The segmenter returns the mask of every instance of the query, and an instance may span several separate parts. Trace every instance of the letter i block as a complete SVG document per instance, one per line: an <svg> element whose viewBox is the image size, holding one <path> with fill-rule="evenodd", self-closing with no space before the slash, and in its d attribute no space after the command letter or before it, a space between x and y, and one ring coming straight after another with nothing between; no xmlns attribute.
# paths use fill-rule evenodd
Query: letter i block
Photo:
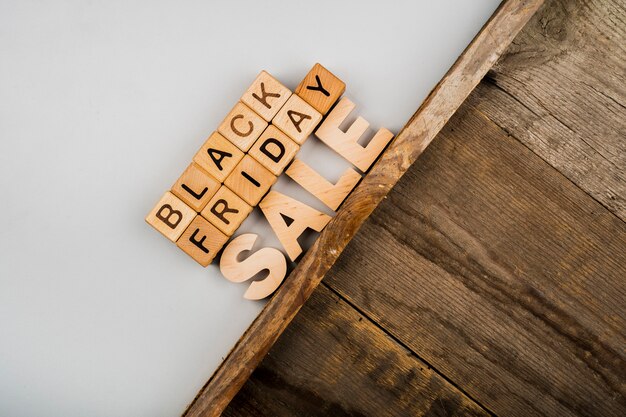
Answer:
<svg viewBox="0 0 626 417"><path fill-rule="evenodd" d="M219 251L229 238L201 216L197 215L178 240L176 245L189 255L201 265L205 267L209 265Z"/></svg>
<svg viewBox="0 0 626 417"><path fill-rule="evenodd" d="M309 136L318 125L322 118L322 114L320 113L298 96L294 94L287 101L272 121L272 123L297 143L301 145Z"/></svg>
<svg viewBox="0 0 626 417"><path fill-rule="evenodd" d="M218 181L223 182L243 157L244 153L229 141L217 132L214 132L207 140L193 158L193 161L206 171Z"/></svg>
<svg viewBox="0 0 626 417"><path fill-rule="evenodd" d="M250 147L266 128L268 124L264 119L244 104L239 101L218 127L218 132L230 141L242 151L247 152Z"/></svg>
<svg viewBox="0 0 626 417"><path fill-rule="evenodd" d="M281 174L285 168L292 160L299 150L299 146L286 135L273 125L270 125L252 147L249 152L249 155L259 162L271 172L277 176Z"/></svg>
<svg viewBox="0 0 626 417"><path fill-rule="evenodd" d="M184 203L170 192L166 192L161 199L144 220L174 243L178 239L196 215L195 211Z"/></svg>
<svg viewBox="0 0 626 417"><path fill-rule="evenodd" d="M252 207L233 192L225 186L222 186L202 211L201 215L208 220L226 235L231 236L252 211Z"/></svg>
<svg viewBox="0 0 626 417"><path fill-rule="evenodd" d="M292 93L289 89L284 86L264 70L257 77L253 83L243 95L240 100L262 117L265 121L270 122L280 109L286 102Z"/></svg>
<svg viewBox="0 0 626 417"><path fill-rule="evenodd" d="M295 93L298 95L323 115L327 113L333 105L345 91L345 83L317 62L312 69L298 86Z"/></svg>
<svg viewBox="0 0 626 417"><path fill-rule="evenodd" d="M221 183L212 177L196 164L192 162L177 181L172 187L171 192L178 197L196 212L200 212L206 205L210 199L217 191L220 187Z"/></svg>
<svg viewBox="0 0 626 417"><path fill-rule="evenodd" d="M262 165L251 157L250 155L246 155L229 176L224 183L224 184L247 203L252 206L257 205L261 199L277 179L273 174Z"/></svg>

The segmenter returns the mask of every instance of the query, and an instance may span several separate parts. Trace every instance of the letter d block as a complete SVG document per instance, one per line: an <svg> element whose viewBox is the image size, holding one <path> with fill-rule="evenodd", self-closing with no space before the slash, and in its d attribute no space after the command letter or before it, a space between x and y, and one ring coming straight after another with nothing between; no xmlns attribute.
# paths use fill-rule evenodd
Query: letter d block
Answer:
<svg viewBox="0 0 626 417"><path fill-rule="evenodd" d="M205 267L209 265L219 251L224 245L229 237L225 235L201 216L197 215L178 240L176 245L180 248L201 265Z"/></svg>
<svg viewBox="0 0 626 417"><path fill-rule="evenodd" d="M265 120L269 122L293 93L265 71L262 71L257 77L253 83L240 99L245 104L257 113Z"/></svg>
<svg viewBox="0 0 626 417"><path fill-rule="evenodd" d="M183 232L192 221L196 215L195 211L184 203L170 192L166 192L161 199L144 220L174 243L180 237Z"/></svg>
<svg viewBox="0 0 626 417"><path fill-rule="evenodd" d="M286 135L273 125L270 125L252 147L249 152L249 155L259 162L276 176L280 175L288 164L292 161L300 147Z"/></svg>
<svg viewBox="0 0 626 417"><path fill-rule="evenodd" d="M231 142L241 150L247 152L250 147L266 128L268 124L264 119L248 107L239 101L218 127L218 132Z"/></svg>

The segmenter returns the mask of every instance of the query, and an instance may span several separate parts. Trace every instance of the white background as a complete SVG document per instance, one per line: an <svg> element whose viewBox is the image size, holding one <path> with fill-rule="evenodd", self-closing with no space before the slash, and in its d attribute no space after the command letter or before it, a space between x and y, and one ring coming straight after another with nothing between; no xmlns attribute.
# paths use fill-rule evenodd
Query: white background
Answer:
<svg viewBox="0 0 626 417"><path fill-rule="evenodd" d="M348 84L346 94L375 129L384 125L396 134L499 4L496 0L399 1L395 2L333 1L285 2L131 1L0 1L0 416L176 416L184 409L263 306L261 302L248 302L241 297L248 284L233 284L223 279L214 264L205 270L144 222L145 215L188 165L193 155L260 71L266 69L292 90L315 62L321 62ZM343 163L312 136L300 155L332 179ZM240 229L260 231L263 245L277 245L262 217L255 213ZM283 178L277 186L305 198L289 181Z"/></svg>

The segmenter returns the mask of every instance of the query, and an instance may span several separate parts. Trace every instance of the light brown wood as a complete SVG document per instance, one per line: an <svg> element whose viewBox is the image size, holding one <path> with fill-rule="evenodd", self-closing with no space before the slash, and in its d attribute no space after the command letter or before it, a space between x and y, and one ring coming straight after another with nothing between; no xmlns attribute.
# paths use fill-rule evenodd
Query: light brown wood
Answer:
<svg viewBox="0 0 626 417"><path fill-rule="evenodd" d="M266 71L262 71L248 89L243 95L240 100L262 117L265 121L270 122L279 110L286 102L292 93L290 90L283 85Z"/></svg>
<svg viewBox="0 0 626 417"><path fill-rule="evenodd" d="M320 64L316 63L314 66L301 82L296 89L296 94L312 106L324 116L332 106L344 92L346 87L345 83Z"/></svg>
<svg viewBox="0 0 626 417"><path fill-rule="evenodd" d="M215 226L226 235L231 236L252 211L252 207L248 204L232 191L225 186L221 187L201 212L201 215L211 222Z"/></svg>
<svg viewBox="0 0 626 417"><path fill-rule="evenodd" d="M296 95L292 95L271 122L278 128L285 133L299 145L303 144L317 126L322 119L322 115L316 110L302 99Z"/></svg>
<svg viewBox="0 0 626 417"><path fill-rule="evenodd" d="M427 146L507 47L515 36L540 6L544 0L508 0L503 2L494 14L440 82L434 89L367 175L344 202L342 207L311 248L284 282L195 399L184 414L189 417L218 416L243 384L307 299L368 216Z"/></svg>
<svg viewBox="0 0 626 417"><path fill-rule="evenodd" d="M180 248L197 262L204 267L208 266L227 241L229 237L224 234L200 215L197 215L178 240L176 245Z"/></svg>
<svg viewBox="0 0 626 417"><path fill-rule="evenodd" d="M267 196L263 199L259 205L270 225L292 261L296 260L303 250L297 239L309 228L319 232L326 226L331 219L331 217L297 200L276 191L270 191Z"/></svg>
<svg viewBox="0 0 626 417"><path fill-rule="evenodd" d="M273 125L270 125L252 147L249 152L249 155L259 162L272 173L277 176L281 174L285 168L293 159L300 147L284 133Z"/></svg>
<svg viewBox="0 0 626 417"><path fill-rule="evenodd" d="M255 141L266 128L268 124L264 119L243 103L238 102L229 113L218 127L218 132L241 150L247 152Z"/></svg>
<svg viewBox="0 0 626 417"><path fill-rule="evenodd" d="M362 176L352 168L347 168L336 183L335 185L329 181L300 159L296 158L286 171L287 175L306 190L321 201L332 210L336 211L341 204L358 183Z"/></svg>
<svg viewBox="0 0 626 417"><path fill-rule="evenodd" d="M193 158L193 161L219 181L223 182L243 157L244 153L229 141L217 132L213 132Z"/></svg>
<svg viewBox="0 0 626 417"><path fill-rule="evenodd" d="M206 205L210 199L217 191L220 187L220 182L211 176L196 164L192 163L187 168L172 187L171 192L179 198L196 212L200 212Z"/></svg>
<svg viewBox="0 0 626 417"><path fill-rule="evenodd" d="M380 128L365 147L358 143L369 127L369 123L360 116L355 120L345 132L339 127L353 110L355 106L349 99L344 97L336 105L316 131L315 135L327 145L351 163L365 173L394 136L388 129Z"/></svg>
<svg viewBox="0 0 626 417"><path fill-rule="evenodd" d="M257 161L249 155L246 155L235 168L226 180L224 184L250 205L255 207L278 178Z"/></svg>
<svg viewBox="0 0 626 417"><path fill-rule="evenodd" d="M251 251L258 237L256 234L243 234L232 240L225 248L220 259L220 269L224 277L230 281L238 283L246 281L267 269L267 275L262 279L253 280L244 294L244 299L257 300L265 298L273 293L284 280L287 270L287 265L285 257L278 249L267 247L262 248L250 254L244 260L238 260L241 253Z"/></svg>
<svg viewBox="0 0 626 417"><path fill-rule="evenodd" d="M196 215L195 211L184 203L178 198L168 191L162 197L144 220L167 238L173 242L177 240Z"/></svg>

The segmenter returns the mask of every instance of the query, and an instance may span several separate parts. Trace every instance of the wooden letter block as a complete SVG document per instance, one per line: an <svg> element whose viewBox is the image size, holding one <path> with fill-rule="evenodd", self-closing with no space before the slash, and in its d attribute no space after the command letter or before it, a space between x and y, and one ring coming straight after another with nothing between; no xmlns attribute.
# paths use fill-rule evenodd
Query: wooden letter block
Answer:
<svg viewBox="0 0 626 417"><path fill-rule="evenodd" d="M242 252L251 251L253 246L259 236L255 234L244 234L239 236L229 243L223 252L220 261L220 269L224 277L230 281L238 283L251 279L260 272L264 270L269 271L265 278L261 280L253 281L244 295L244 298L254 300L265 298L274 292L282 282L286 276L287 266L285 257L279 250L272 248L263 248L253 253L243 260L239 262L238 258Z"/></svg>
<svg viewBox="0 0 626 417"><path fill-rule="evenodd" d="M178 239L196 215L195 211L184 203L170 192L166 192L161 199L144 220L170 240L174 242Z"/></svg>
<svg viewBox="0 0 626 417"><path fill-rule="evenodd" d="M270 125L252 147L249 152L252 157L259 162L271 172L277 176L281 174L286 166L294 157L299 149L299 145L292 141L289 137L274 126Z"/></svg>
<svg viewBox="0 0 626 417"><path fill-rule="evenodd" d="M222 186L208 203L201 213L202 216L208 220L226 235L231 236L252 211L252 207L249 205L233 192L225 186Z"/></svg>
<svg viewBox="0 0 626 417"><path fill-rule="evenodd" d="M229 238L201 216L197 215L181 236L177 242L177 246L180 248L200 264L205 267L209 265L219 251Z"/></svg>
<svg viewBox="0 0 626 417"><path fill-rule="evenodd" d="M219 181L223 182L237 164L243 157L244 153L216 131L207 140L193 158L193 161Z"/></svg>
<svg viewBox="0 0 626 417"><path fill-rule="evenodd" d="M258 114L265 120L269 122L286 102L292 93L289 89L284 86L264 70L257 77L253 83L241 98L241 101Z"/></svg>
<svg viewBox="0 0 626 417"><path fill-rule="evenodd" d="M187 168L181 176L173 186L171 192L182 200L186 204L197 212L200 212L206 205L210 199L217 191L220 187L221 183L212 177L196 164L192 163Z"/></svg>
<svg viewBox="0 0 626 417"><path fill-rule="evenodd" d="M297 143L301 145L305 141L322 119L322 115L302 99L296 95L292 95L278 113L272 121L272 123Z"/></svg>
<svg viewBox="0 0 626 417"><path fill-rule="evenodd" d="M361 175L352 168L347 168L335 185L331 183L308 165L299 159L295 159L286 172L286 174L310 193L321 201L332 210L336 211L340 205L361 179Z"/></svg>
<svg viewBox="0 0 626 417"><path fill-rule="evenodd" d="M303 251L298 241L298 239L307 228L320 232L331 219L331 217L310 207L305 204L285 195L275 191L270 191L259 205L270 225L286 251L291 260L294 261Z"/></svg>
<svg viewBox="0 0 626 417"><path fill-rule="evenodd" d="M251 206L257 205L261 199L267 192L275 181L277 177L274 175L262 165L249 155L246 155L229 176L226 180L224 184L233 191Z"/></svg>
<svg viewBox="0 0 626 417"><path fill-rule="evenodd" d="M264 119L248 107L239 101L218 127L218 132L235 145L242 151L247 152L248 150L269 124Z"/></svg>
<svg viewBox="0 0 626 417"><path fill-rule="evenodd" d="M324 116L345 91L345 85L342 81L321 65L317 63L306 76L296 89L296 93L319 112Z"/></svg>
<svg viewBox="0 0 626 417"><path fill-rule="evenodd" d="M352 111L356 107L349 99L343 98L327 116L316 132L316 136L343 157L365 173L394 136L389 130L382 128L377 132L365 147L361 146L358 142L362 135L367 131L369 124L364 118L358 117L350 127L345 132L340 129L340 125Z"/></svg>

